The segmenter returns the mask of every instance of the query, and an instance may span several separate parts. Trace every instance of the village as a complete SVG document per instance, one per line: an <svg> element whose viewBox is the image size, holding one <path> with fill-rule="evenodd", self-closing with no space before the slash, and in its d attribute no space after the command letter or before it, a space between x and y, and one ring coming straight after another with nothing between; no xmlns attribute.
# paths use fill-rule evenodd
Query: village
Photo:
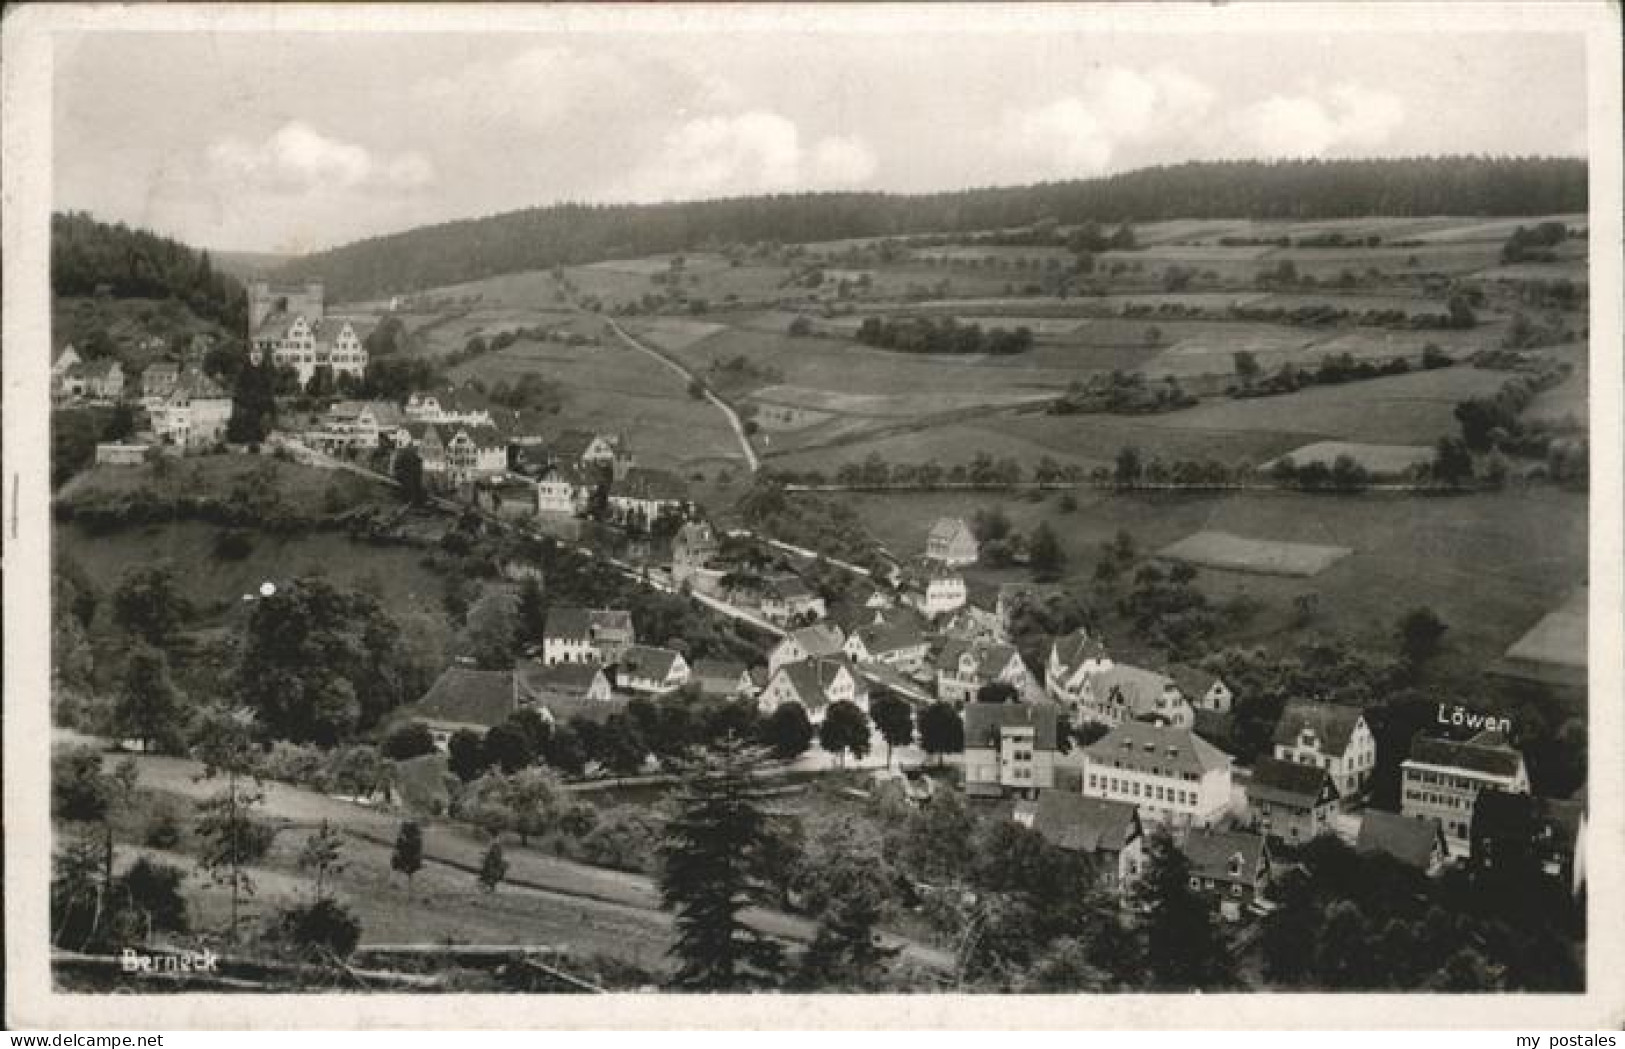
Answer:
<svg viewBox="0 0 1625 1049"><path fill-rule="evenodd" d="M1307 693L1284 706L1264 752L1245 765L1220 748L1238 695L1220 673L1187 664L1137 665L1116 659L1100 635L1083 626L1049 638L1041 666L1030 666L1013 642L1016 619L1050 587L1006 582L990 592L966 582L979 559L979 539L966 519L923 521L917 551L869 571L712 521L676 474L637 466L636 442L625 433L554 429L544 414L502 407L471 386L415 390L401 401L332 398L322 411L285 414L257 451L321 469L357 471L420 492L422 502L488 520L490 526L559 541L617 565L642 587L705 601L692 614L732 617L763 639L754 659L692 658L685 645L642 633L628 608L548 603L542 627L507 667L446 665L421 697L394 710L375 730L378 740L426 739L399 761L421 783L428 769L499 763L514 772L502 741L530 716L553 726L622 724L631 703L727 702L751 708L784 773L865 774L873 787L895 782L911 805L929 804L935 791L958 791L973 805L1001 805L1005 817L1063 850L1087 856L1102 888L1130 906L1153 829L1168 830L1189 864L1190 883L1228 923L1253 923L1273 909L1272 886L1304 847L1326 834L1430 876L1534 852L1545 875L1574 895L1584 888L1585 813L1581 800L1534 797L1523 755L1506 740L1508 721L1466 738L1420 734L1399 757L1403 786L1394 810L1369 805L1370 780L1382 756L1362 710ZM96 464L127 466L224 447L234 399L200 369L198 348L125 379L116 361L85 365L68 346L52 366L59 400L138 404L144 421L128 439L97 446ZM324 315L321 284L287 288L250 283L251 359L294 371L302 388L322 369L343 384L360 378L368 361L355 322ZM635 750L610 766L602 757L574 762L576 775L629 783L674 772L671 756ZM481 602L520 602L521 581L546 595L549 581L538 566L523 566ZM837 608L824 596L829 573L843 575ZM444 787L411 800L444 812ZM606 529L618 534L613 553L594 547Z"/></svg>

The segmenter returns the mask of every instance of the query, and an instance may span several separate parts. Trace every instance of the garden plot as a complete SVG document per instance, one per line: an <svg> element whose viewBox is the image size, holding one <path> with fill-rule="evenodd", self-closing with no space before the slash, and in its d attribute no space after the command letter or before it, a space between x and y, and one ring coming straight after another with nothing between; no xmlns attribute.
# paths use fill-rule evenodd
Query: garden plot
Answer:
<svg viewBox="0 0 1625 1049"><path fill-rule="evenodd" d="M1434 453L1431 447L1408 445L1391 445L1330 441L1312 443L1294 450L1285 457L1300 467L1312 462L1319 462L1329 466L1341 456L1347 456L1376 476L1402 476L1414 466L1432 461ZM1278 459L1262 465L1261 469L1268 470Z"/></svg>
<svg viewBox="0 0 1625 1049"><path fill-rule="evenodd" d="M1234 372L1234 354L1239 351L1251 352L1263 368L1270 370L1287 361L1296 362L1325 337L1287 328L1229 324L1179 339L1159 353L1145 365L1147 375L1188 376Z"/></svg>
<svg viewBox="0 0 1625 1049"><path fill-rule="evenodd" d="M1575 612L1559 610L1548 614L1506 651L1507 660L1575 668L1584 668L1587 664L1587 618L1584 611Z"/></svg>
<svg viewBox="0 0 1625 1049"><path fill-rule="evenodd" d="M1161 549L1157 557L1209 568L1260 574L1300 577L1313 577L1354 552L1351 548L1253 539L1217 531L1201 531Z"/></svg>
<svg viewBox="0 0 1625 1049"><path fill-rule="evenodd" d="M632 333L662 349L673 350L684 349L726 328L723 324L672 317L656 317L625 325Z"/></svg>
<svg viewBox="0 0 1625 1049"><path fill-rule="evenodd" d="M978 391L883 394L848 393L785 385L764 387L753 395L753 399L765 406L778 406L837 414L880 417L907 417L999 405L1017 405L1053 399L1053 393L1037 393Z"/></svg>

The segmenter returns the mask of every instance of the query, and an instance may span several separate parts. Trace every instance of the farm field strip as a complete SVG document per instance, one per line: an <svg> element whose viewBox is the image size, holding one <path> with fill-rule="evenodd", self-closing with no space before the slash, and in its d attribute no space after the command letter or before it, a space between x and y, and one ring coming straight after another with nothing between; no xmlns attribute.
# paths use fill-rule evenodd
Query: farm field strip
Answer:
<svg viewBox="0 0 1625 1049"><path fill-rule="evenodd" d="M1506 657L1510 660L1583 668L1588 663L1587 640L1587 617L1584 611L1578 612L1559 610L1546 614L1507 650Z"/></svg>
<svg viewBox="0 0 1625 1049"><path fill-rule="evenodd" d="M1346 456L1374 474L1389 476L1404 474L1409 468L1432 461L1434 448L1425 446L1366 444L1351 442L1325 441L1304 446L1290 452L1286 457L1299 466L1314 462L1329 466L1341 456ZM1260 469L1268 469L1280 460L1260 464Z"/></svg>
<svg viewBox="0 0 1625 1049"><path fill-rule="evenodd" d="M1162 559L1180 561L1202 567L1262 574L1313 577L1354 552L1351 548L1290 542L1259 540L1219 531L1202 531L1160 549L1156 556Z"/></svg>

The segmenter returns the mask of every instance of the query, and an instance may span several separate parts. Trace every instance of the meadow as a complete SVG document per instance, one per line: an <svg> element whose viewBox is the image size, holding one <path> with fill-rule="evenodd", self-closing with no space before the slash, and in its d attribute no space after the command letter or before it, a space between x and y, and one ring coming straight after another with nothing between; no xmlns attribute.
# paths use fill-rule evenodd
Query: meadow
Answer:
<svg viewBox="0 0 1625 1049"><path fill-rule="evenodd" d="M1155 555L1161 559L1182 562L1196 566L1238 572L1309 578L1319 574L1354 551L1344 547L1277 541L1261 541L1224 532L1203 530L1162 548Z"/></svg>
<svg viewBox="0 0 1625 1049"><path fill-rule="evenodd" d="M251 549L243 557L227 558L216 552L216 542L225 530L203 522L179 521L109 532L89 530L70 522L55 528L56 556L66 556L84 568L89 575L111 587L131 565L164 561L174 567L177 586L209 624L229 614L241 604L243 594L255 593L263 582L279 582L305 575L321 575L338 585L372 592L391 612L441 613L444 579L422 564L422 549L363 543L331 531L281 535L250 532Z"/></svg>
<svg viewBox="0 0 1625 1049"><path fill-rule="evenodd" d="M1430 606L1449 625L1440 672L1474 675L1493 663L1546 611L1556 607L1587 579L1587 501L1584 494L1546 488L1515 489L1448 497L1306 495L1299 493L1119 493L1085 489L1075 492L1076 511L1063 511L1055 494L1036 502L1016 494L991 492L849 493L827 496L855 509L875 539L900 556L920 551L928 524L942 516L970 517L979 509L1001 508L1017 531L1029 532L1042 520L1054 529L1067 556L1066 580L1082 594L1094 593L1093 571L1102 544L1127 531L1142 552L1151 552L1200 531L1222 531L1252 539L1348 548L1355 551L1311 579L1199 569L1199 586L1218 600L1244 595L1263 604L1259 613L1236 638L1276 648L1317 637L1339 637L1391 651L1394 622L1411 607ZM984 584L1027 576L1023 571L976 568L968 576ZM1306 624L1293 618L1294 600L1315 593L1318 611Z"/></svg>
<svg viewBox="0 0 1625 1049"><path fill-rule="evenodd" d="M536 374L562 388L563 404L554 419L556 429L582 429L625 433L641 465L687 471L701 464L743 463L735 438L721 414L707 402L693 398L675 374L615 340L606 340L600 345L572 346L523 340L503 350L484 354L449 371L454 382L475 376L490 384L500 381L512 383L525 374Z"/></svg>

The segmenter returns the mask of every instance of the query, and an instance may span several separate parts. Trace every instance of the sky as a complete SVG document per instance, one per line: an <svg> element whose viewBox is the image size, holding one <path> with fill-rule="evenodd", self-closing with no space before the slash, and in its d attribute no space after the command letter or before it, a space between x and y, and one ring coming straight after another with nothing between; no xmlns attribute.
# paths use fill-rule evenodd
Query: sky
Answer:
<svg viewBox="0 0 1625 1049"><path fill-rule="evenodd" d="M88 32L57 37L52 118L54 206L147 227L216 250L305 252L411 227L563 201L649 201L825 189L921 191L1087 177L1194 159L1383 156L1461 153L1584 155L1586 146L1585 53L1581 36L1551 33L1125 33L1036 25L996 33L836 31L432 33L242 32Z"/></svg>

